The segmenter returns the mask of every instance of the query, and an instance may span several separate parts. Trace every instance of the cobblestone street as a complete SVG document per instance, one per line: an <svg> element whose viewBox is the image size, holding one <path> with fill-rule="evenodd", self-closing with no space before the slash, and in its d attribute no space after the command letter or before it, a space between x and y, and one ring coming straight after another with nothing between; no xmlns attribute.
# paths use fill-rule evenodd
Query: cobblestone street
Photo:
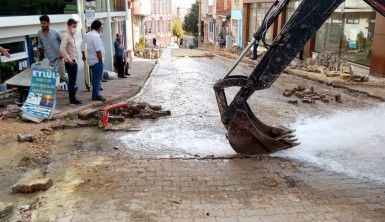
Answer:
<svg viewBox="0 0 385 222"><path fill-rule="evenodd" d="M0 134L0 216L2 203L13 203L12 213L4 217L0 217L0 221L46 222L59 221L63 222L84 221L273 221L385 221L385 193L383 164L383 136L380 132L383 128L382 107L379 101L362 94L354 93L290 75L282 75L270 89L258 92L248 101L255 114L269 124L295 126L302 145L278 154L254 157L237 156L227 141L224 128L221 123L212 88L213 83L222 77L232 61L195 52L189 57L173 57L167 49L159 60L146 84L134 86L143 89L131 101L158 104L171 111L172 116L153 120L129 119L126 124L139 130L132 132L109 132L94 128L76 128L44 133L45 128L52 126L56 122L46 122L41 125L26 123L19 120L5 120L1 122L4 130ZM288 104L286 98L281 95L286 89L296 87L298 82L332 98L339 93L342 98L342 103L331 100L327 103L318 102L311 104L300 103L296 105ZM18 181L37 170L45 178L51 178L54 184L48 190L27 194L13 194L10 188ZM38 142L17 143L14 131L22 133L35 133ZM252 68L243 64L235 72L239 75L248 75ZM125 88L121 82L117 90L127 92L129 97L134 90ZM361 126L364 114L369 125L366 129ZM236 89L229 89L228 94L229 100L236 93ZM113 97L114 87L105 90ZM374 112L358 111L364 109L378 110ZM138 78L138 82L144 82L144 78ZM309 120L302 125L301 119Z"/></svg>

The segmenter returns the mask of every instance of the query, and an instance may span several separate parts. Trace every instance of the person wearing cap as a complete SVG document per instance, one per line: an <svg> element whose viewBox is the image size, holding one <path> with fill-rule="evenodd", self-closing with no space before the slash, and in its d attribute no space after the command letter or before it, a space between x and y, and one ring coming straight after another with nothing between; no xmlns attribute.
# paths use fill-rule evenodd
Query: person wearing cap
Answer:
<svg viewBox="0 0 385 222"><path fill-rule="evenodd" d="M77 62L78 58L75 37L77 26L77 21L71 18L67 22L67 31L63 34L62 39L60 46L60 54L64 59L65 65L68 75L68 86L69 100L71 105L79 105L83 103L76 98L76 89L75 89L77 77L78 67Z"/></svg>

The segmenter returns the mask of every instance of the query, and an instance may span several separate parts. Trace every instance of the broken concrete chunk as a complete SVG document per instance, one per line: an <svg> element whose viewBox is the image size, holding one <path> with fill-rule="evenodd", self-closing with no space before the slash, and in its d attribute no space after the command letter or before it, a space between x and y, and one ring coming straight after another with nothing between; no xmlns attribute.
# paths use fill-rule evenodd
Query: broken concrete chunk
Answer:
<svg viewBox="0 0 385 222"><path fill-rule="evenodd" d="M283 92L283 96L288 97L292 96L294 93L293 91L287 89Z"/></svg>
<svg viewBox="0 0 385 222"><path fill-rule="evenodd" d="M163 109L161 105L149 105L150 108L155 111L161 111Z"/></svg>
<svg viewBox="0 0 385 222"><path fill-rule="evenodd" d="M20 142L34 142L36 140L36 136L32 134L18 134L17 136L17 140Z"/></svg>
<svg viewBox="0 0 385 222"><path fill-rule="evenodd" d="M325 103L329 103L329 99L325 98L321 98L321 101Z"/></svg>
<svg viewBox="0 0 385 222"><path fill-rule="evenodd" d="M0 218L6 217L8 215L12 213L14 205L10 203L6 203L0 202Z"/></svg>
<svg viewBox="0 0 385 222"><path fill-rule="evenodd" d="M304 92L299 91L294 94L299 98L303 98L304 96Z"/></svg>
<svg viewBox="0 0 385 222"><path fill-rule="evenodd" d="M342 79L349 79L353 76L350 74L349 74L344 73L340 75Z"/></svg>
<svg viewBox="0 0 385 222"><path fill-rule="evenodd" d="M290 104L298 104L298 100L288 100L287 102Z"/></svg>
<svg viewBox="0 0 385 222"><path fill-rule="evenodd" d="M342 103L341 95L335 95L335 101L339 103Z"/></svg>
<svg viewBox="0 0 385 222"><path fill-rule="evenodd" d="M11 187L12 191L12 193L32 193L38 191L45 191L49 189L53 184L53 183L52 179L48 178L43 178L45 179L37 179L24 181L20 181Z"/></svg>
<svg viewBox="0 0 385 222"><path fill-rule="evenodd" d="M306 97L303 99L302 100L303 103L308 103L309 104L314 103L314 100L312 98Z"/></svg>

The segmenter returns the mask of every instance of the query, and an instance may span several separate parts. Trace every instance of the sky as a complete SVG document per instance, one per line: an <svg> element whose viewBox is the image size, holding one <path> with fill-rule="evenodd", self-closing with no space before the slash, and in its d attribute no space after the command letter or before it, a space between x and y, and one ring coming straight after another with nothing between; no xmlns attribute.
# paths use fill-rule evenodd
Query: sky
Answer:
<svg viewBox="0 0 385 222"><path fill-rule="evenodd" d="M196 1L194 0L172 0L173 7L179 7L186 8L190 8L190 6Z"/></svg>

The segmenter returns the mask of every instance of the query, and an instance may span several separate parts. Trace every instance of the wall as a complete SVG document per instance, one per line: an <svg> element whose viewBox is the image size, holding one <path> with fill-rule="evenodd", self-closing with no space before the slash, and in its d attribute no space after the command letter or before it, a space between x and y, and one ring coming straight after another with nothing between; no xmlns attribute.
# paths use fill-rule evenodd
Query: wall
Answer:
<svg viewBox="0 0 385 222"><path fill-rule="evenodd" d="M372 54L371 61L370 74L376 76L385 78L385 25L385 18L381 14L377 13L376 18L376 23L374 36L374 40L372 48Z"/></svg>
<svg viewBox="0 0 385 222"><path fill-rule="evenodd" d="M243 11L238 9L236 10L232 10L231 15L231 28L233 36L233 42L239 46L242 46L243 28Z"/></svg>

